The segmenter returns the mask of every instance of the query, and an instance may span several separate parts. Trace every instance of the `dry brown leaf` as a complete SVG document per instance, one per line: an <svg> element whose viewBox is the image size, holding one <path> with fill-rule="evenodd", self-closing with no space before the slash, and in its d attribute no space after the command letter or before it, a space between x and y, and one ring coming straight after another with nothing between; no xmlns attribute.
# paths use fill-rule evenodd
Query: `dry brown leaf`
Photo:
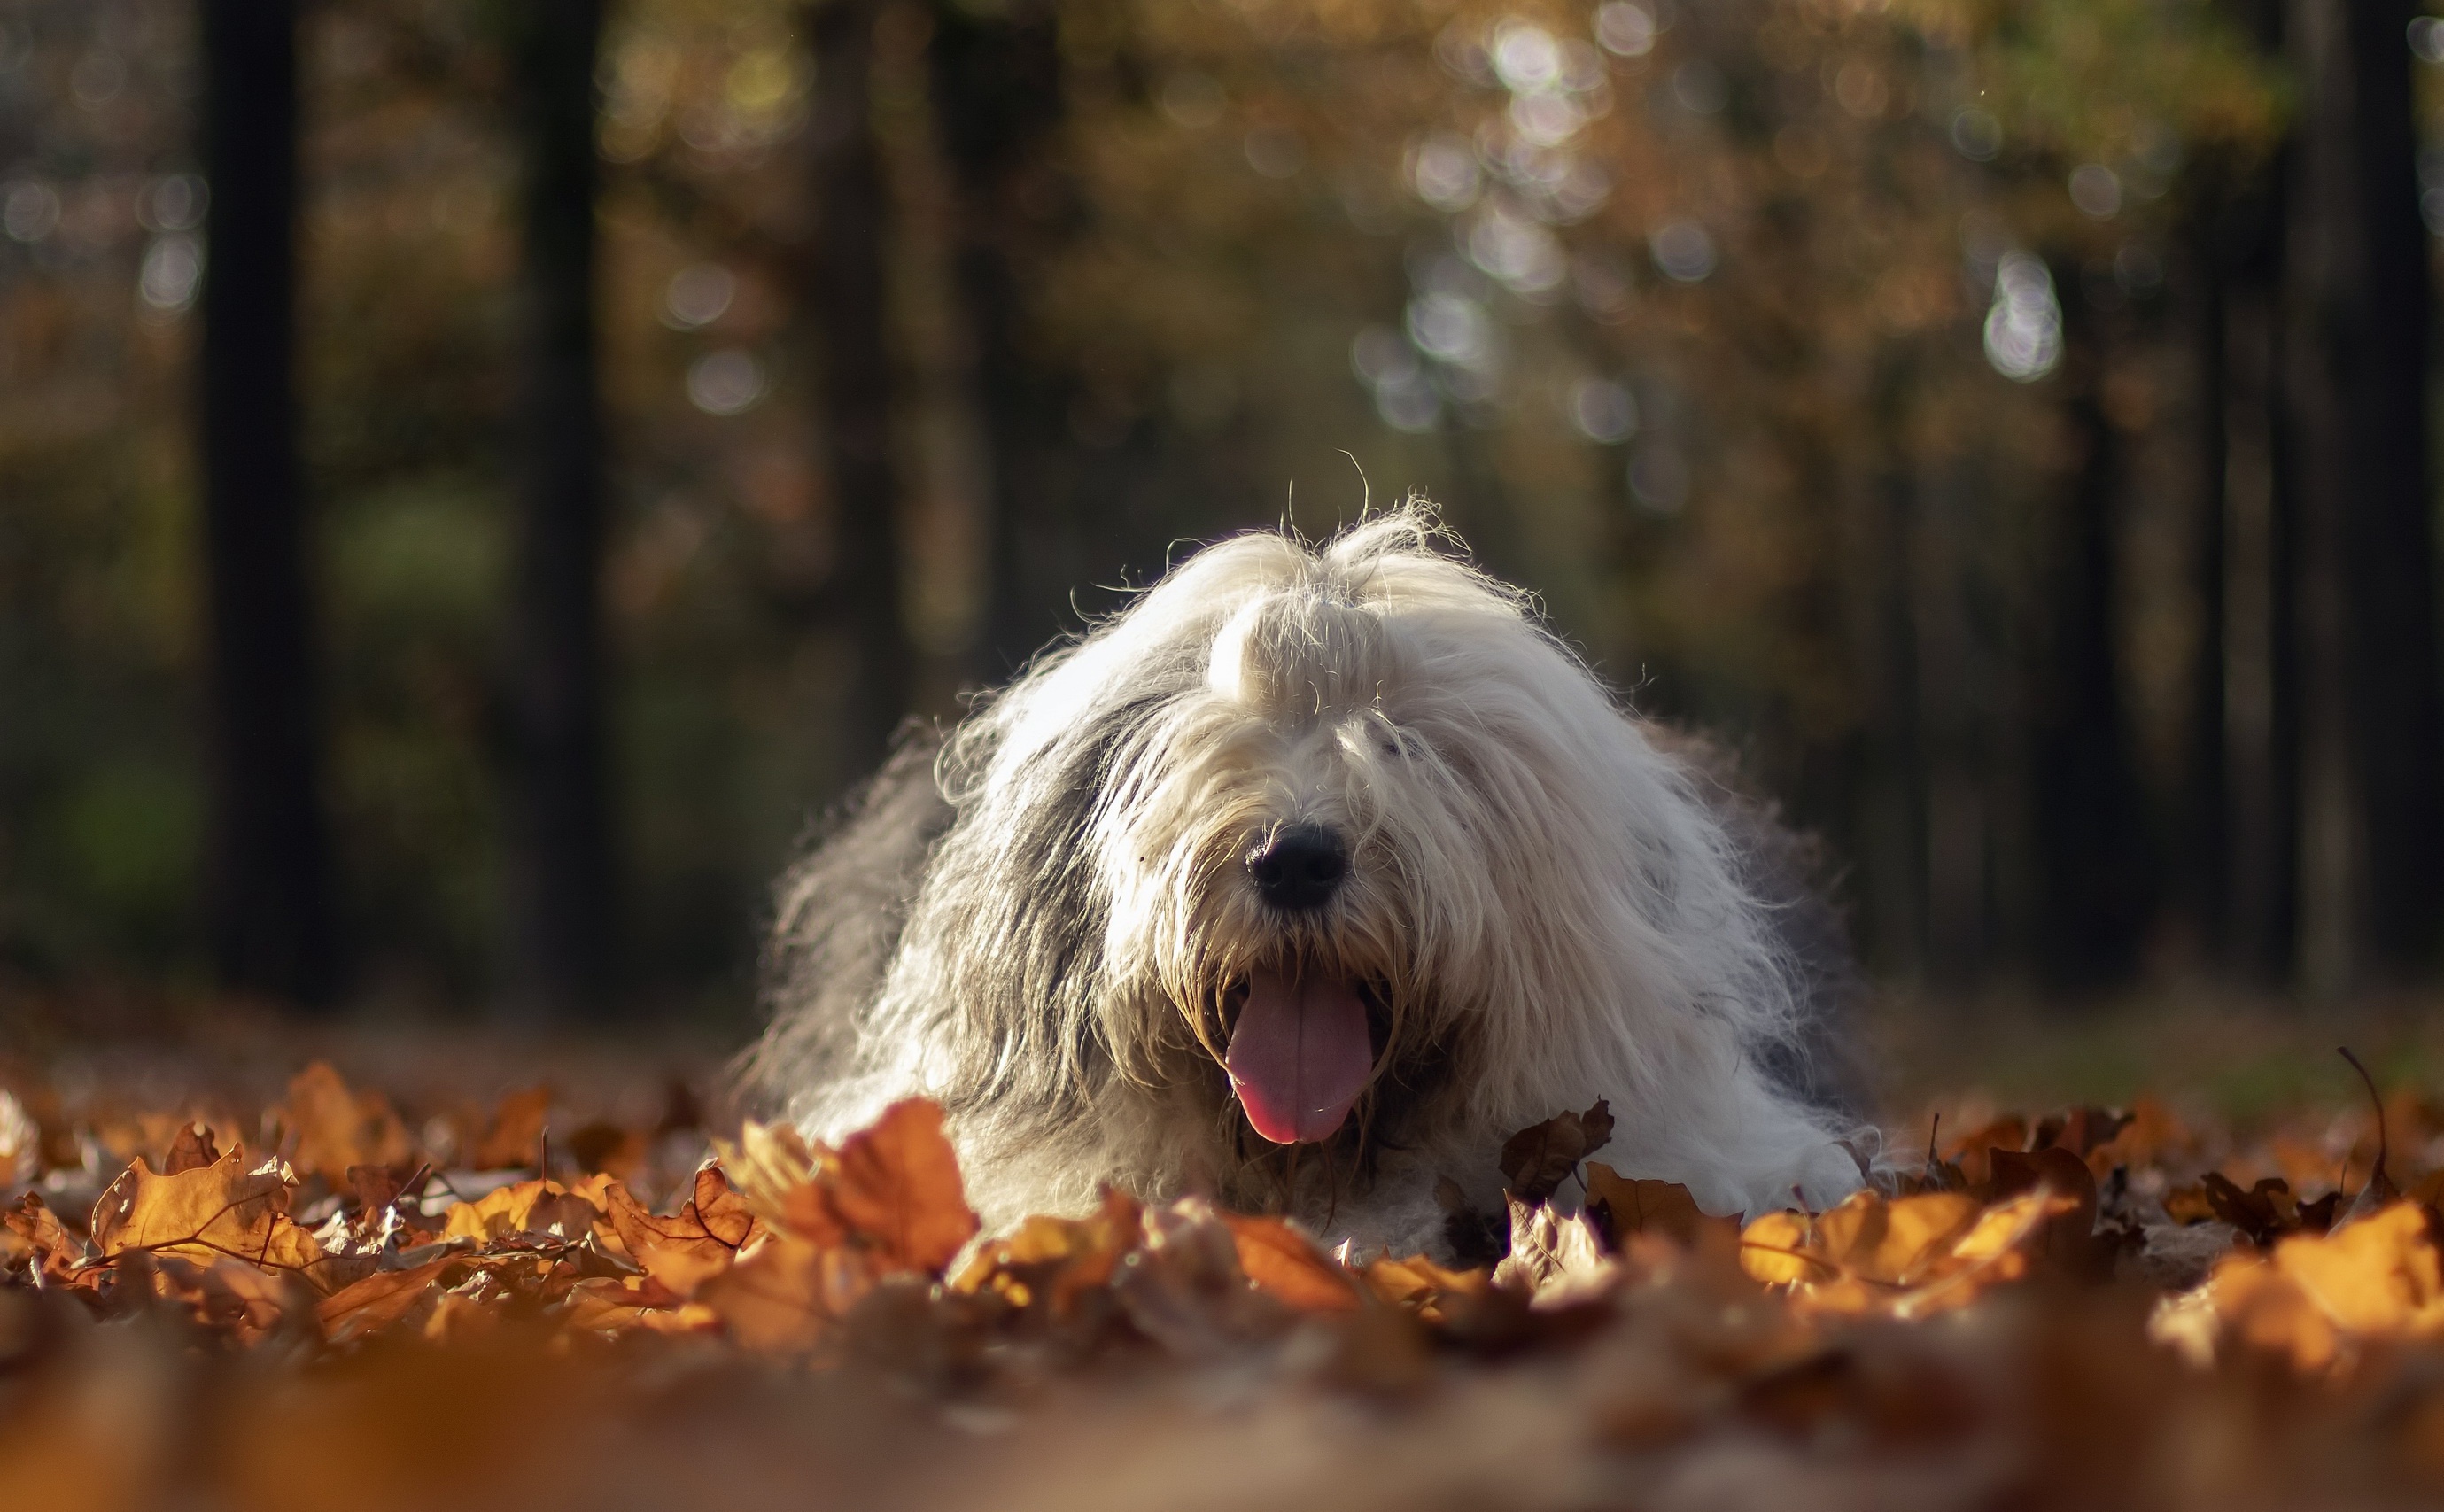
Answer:
<svg viewBox="0 0 2444 1512"><path fill-rule="evenodd" d="M337 1187L344 1181L349 1167L361 1165L397 1166L408 1163L415 1148L406 1129L380 1092L354 1092L329 1063L318 1060L290 1080L285 1102L276 1110L282 1125L295 1140L291 1160L298 1171L321 1175Z"/></svg>
<svg viewBox="0 0 2444 1512"><path fill-rule="evenodd" d="M542 1143L550 1112L552 1093L546 1084L506 1094L498 1103L487 1128L474 1146L469 1160L474 1170L495 1170L538 1167L543 1155Z"/></svg>
<svg viewBox="0 0 2444 1512"><path fill-rule="evenodd" d="M1356 1277L1305 1235L1278 1218L1223 1215L1231 1233L1242 1271L1252 1285L1300 1311L1342 1311L1357 1307L1362 1299Z"/></svg>
<svg viewBox="0 0 2444 1512"><path fill-rule="evenodd" d="M571 1286L565 1317L568 1326L581 1331L616 1334L639 1330L672 1334L704 1332L720 1328L722 1317L706 1304L683 1300L649 1277L588 1278Z"/></svg>
<svg viewBox="0 0 2444 1512"><path fill-rule="evenodd" d="M86 1253L84 1242L69 1232L36 1192L27 1191L0 1218L0 1270L12 1270L23 1264L39 1273L47 1284L66 1284Z"/></svg>
<svg viewBox="0 0 2444 1512"><path fill-rule="evenodd" d="M1043 1300L1057 1317L1072 1313L1080 1298L1109 1284L1122 1259L1144 1241L1141 1209L1136 1201L1115 1188L1104 1189L1102 1209L1095 1217L1079 1221L1038 1214L1025 1219L1011 1234L982 1245L952 1283L954 1289L971 1293L990 1290L1021 1309Z"/></svg>
<svg viewBox="0 0 2444 1512"><path fill-rule="evenodd" d="M327 1338L336 1343L362 1337L396 1323L423 1300L432 1284L454 1262L448 1257L403 1269L374 1272L325 1297L318 1306L318 1318Z"/></svg>
<svg viewBox="0 0 2444 1512"><path fill-rule="evenodd" d="M1360 1279L1379 1300L1402 1308L1430 1323L1446 1321L1453 1304L1481 1296L1491 1283L1490 1269L1448 1269L1421 1255L1397 1260L1385 1257L1368 1263L1359 1271Z"/></svg>
<svg viewBox="0 0 2444 1512"><path fill-rule="evenodd" d="M707 1167L696 1172L691 1196L677 1214L664 1219L651 1214L623 1186L614 1181L605 1188L605 1218L628 1256L653 1278L678 1297L691 1295L702 1282L729 1267L742 1251L766 1231L762 1222L729 1185L717 1167Z"/></svg>
<svg viewBox="0 0 2444 1512"><path fill-rule="evenodd" d="M874 1288L876 1278L861 1251L844 1246L822 1246L778 1232L749 1256L703 1283L695 1300L723 1323L741 1345L758 1353L791 1355L807 1353L824 1344L848 1310Z"/></svg>
<svg viewBox="0 0 2444 1512"><path fill-rule="evenodd" d="M1710 1230L1735 1237L1739 1228L1736 1219L1705 1215L1685 1185L1666 1181L1621 1176L1605 1163L1589 1161L1584 1171L1589 1210L1614 1249L1621 1248L1633 1234L1650 1234L1669 1237L1684 1245L1695 1245Z"/></svg>
<svg viewBox="0 0 2444 1512"><path fill-rule="evenodd" d="M575 1189L546 1178L529 1179L495 1189L474 1202L454 1202L446 1212L443 1238L484 1245L522 1235L573 1242L589 1232L610 1200L605 1192L609 1178L598 1175L578 1184Z"/></svg>
<svg viewBox="0 0 2444 1512"><path fill-rule="evenodd" d="M221 1157L211 1130L199 1121L191 1121L181 1126L165 1152L163 1173L173 1175L212 1165Z"/></svg>
<svg viewBox="0 0 2444 1512"><path fill-rule="evenodd" d="M716 1138L712 1142L726 1176L751 1209L771 1226L822 1247L842 1244L847 1236L820 1179L838 1171L839 1153L820 1145L810 1145L792 1126L763 1124L750 1120L744 1125L736 1144Z"/></svg>
<svg viewBox="0 0 2444 1512"><path fill-rule="evenodd" d="M874 1126L848 1138L840 1149L838 1170L824 1186L839 1224L876 1256L879 1270L901 1269L938 1276L977 1231L978 1220L967 1203L955 1153L943 1133L940 1108L929 1101L911 1099L891 1105Z"/></svg>
<svg viewBox="0 0 2444 1512"><path fill-rule="evenodd" d="M1513 1134L1504 1145L1498 1161L1509 1190L1517 1199L1531 1204L1542 1202L1574 1173L1580 1161L1609 1142L1615 1124L1606 1100L1601 1098L1583 1114L1565 1112Z"/></svg>
<svg viewBox="0 0 2444 1512"><path fill-rule="evenodd" d="M295 1175L275 1155L250 1166L242 1146L235 1145L214 1164L171 1175L153 1173L140 1158L105 1189L96 1203L89 1230L96 1251L105 1259L139 1251L177 1256L205 1264L223 1257L324 1281L326 1255L311 1235L287 1216L295 1185Z"/></svg>

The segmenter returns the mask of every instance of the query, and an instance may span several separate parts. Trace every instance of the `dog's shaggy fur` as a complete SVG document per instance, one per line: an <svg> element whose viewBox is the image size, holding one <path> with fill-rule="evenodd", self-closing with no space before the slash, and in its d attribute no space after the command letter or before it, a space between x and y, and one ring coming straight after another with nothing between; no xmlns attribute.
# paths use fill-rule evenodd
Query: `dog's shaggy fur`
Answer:
<svg viewBox="0 0 2444 1512"><path fill-rule="evenodd" d="M750 1061L750 1077L815 1134L838 1137L901 1096L938 1099L987 1221L1089 1208L1105 1182L1150 1199L1204 1190L1229 1205L1289 1211L1337 1239L1442 1250L1452 1188L1498 1211L1500 1145L1514 1130L1607 1097L1620 1125L1604 1157L1627 1173L1680 1181L1713 1212L1829 1202L1860 1184L1833 1118L1788 1085L1812 990L1718 796L1688 762L1667 753L1513 593L1460 562L1419 509L1376 517L1315 550L1281 533L1241 535L1198 552L1119 615L1043 657L941 742L904 746L841 825L784 880L772 953L775 1022ZM1327 1138L1278 1146L1256 1134L1224 1062L1255 983L1321 982L1363 1001L1373 1067L1354 1108ZM1345 875L1324 903L1287 911L1268 899L1250 864L1292 830L1345 846Z"/></svg>

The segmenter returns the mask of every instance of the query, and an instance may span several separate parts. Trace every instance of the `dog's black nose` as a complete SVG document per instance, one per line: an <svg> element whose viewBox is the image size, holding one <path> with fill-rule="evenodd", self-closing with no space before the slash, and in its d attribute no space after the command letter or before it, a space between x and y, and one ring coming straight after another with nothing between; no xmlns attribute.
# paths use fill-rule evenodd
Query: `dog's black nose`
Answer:
<svg viewBox="0 0 2444 1512"><path fill-rule="evenodd" d="M1247 866L1260 896L1270 906L1292 912L1314 910L1328 901L1348 874L1348 855L1339 836L1329 829L1313 823L1285 827L1248 857Z"/></svg>

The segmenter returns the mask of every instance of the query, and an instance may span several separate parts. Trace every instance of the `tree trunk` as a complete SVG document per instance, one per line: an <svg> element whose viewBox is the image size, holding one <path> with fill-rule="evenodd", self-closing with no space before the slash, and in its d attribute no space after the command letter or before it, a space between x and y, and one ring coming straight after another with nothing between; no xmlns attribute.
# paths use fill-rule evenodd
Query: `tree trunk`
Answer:
<svg viewBox="0 0 2444 1512"><path fill-rule="evenodd" d="M297 434L295 329L298 101L295 9L289 0L205 0L198 18L206 78L202 156L213 194L200 360L204 541L208 570L213 795L207 907L217 971L225 986L314 1006L329 1002L338 987L329 847L324 812L313 640Z"/></svg>
<svg viewBox="0 0 2444 1512"><path fill-rule="evenodd" d="M914 657L903 611L898 479L890 451L894 380L886 265L890 218L881 145L876 138L871 87L876 27L883 8L873 0L828 0L807 15L821 78L814 131L813 195L816 225L807 303L820 323L822 432L826 449L837 552L834 601L849 645L850 675L841 728L846 767L859 771L879 763L909 705Z"/></svg>
<svg viewBox="0 0 2444 1512"><path fill-rule="evenodd" d="M974 349L976 389L990 461L986 644L995 676L1019 666L1061 629L1070 588L1078 581L1081 551L1065 446L1070 386L1030 361L1025 298L1027 262L1067 213L1051 145L1061 122L1063 83L1056 8L1049 0L1014 0L987 16L981 9L948 3L937 8L932 56L941 137L957 193L956 279Z"/></svg>
<svg viewBox="0 0 2444 1512"><path fill-rule="evenodd" d="M2348 21L2352 193L2358 232L2355 262L2338 289L2348 301L2337 334L2346 355L2346 424L2351 460L2343 556L2350 587L2344 635L2364 884L2369 976L2398 981L2431 965L2444 902L2444 695L2438 686L2432 503L2428 471L2428 364L2432 306L2428 237L2419 212L2408 23L2424 7L2408 0L2352 0L2340 8Z"/></svg>
<svg viewBox="0 0 2444 1512"><path fill-rule="evenodd" d="M2287 420L2298 437L2300 634L2304 715L2302 756L2302 975L2311 990L2332 994L2404 978L2428 962L2444 899L2443 710L2439 705L2424 428L2428 296L2425 238L2416 208L2405 0L2293 0L2286 39L2305 96L2292 159L2284 299Z"/></svg>
<svg viewBox="0 0 2444 1512"><path fill-rule="evenodd" d="M526 156L524 302L527 383L522 419L524 477L515 600L511 718L516 743L514 838L517 898L518 994L526 1010L567 1017L601 1011L612 996L615 896L606 747L606 679L601 588L606 513L595 314L597 243L594 70L602 20L602 0L528 0L512 22Z"/></svg>
<svg viewBox="0 0 2444 1512"><path fill-rule="evenodd" d="M2120 682L2118 504L2124 482L2120 440L2105 410L2106 336L2082 290L2075 268L2057 276L2066 318L2064 380L2075 386L2066 415L2083 449L2059 536L2049 544L2053 562L2044 606L2049 621L2045 665L2036 680L2031 775L2038 862L2040 974L2063 986L2090 989L2125 980L2136 968L2153 901L2144 810L2132 760L2132 737Z"/></svg>

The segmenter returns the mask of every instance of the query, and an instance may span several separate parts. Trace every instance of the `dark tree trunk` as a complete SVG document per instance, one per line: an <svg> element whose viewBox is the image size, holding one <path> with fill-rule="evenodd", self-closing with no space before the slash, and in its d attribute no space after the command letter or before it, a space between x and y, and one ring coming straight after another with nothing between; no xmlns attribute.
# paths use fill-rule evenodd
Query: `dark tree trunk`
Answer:
<svg viewBox="0 0 2444 1512"><path fill-rule="evenodd" d="M842 717L842 753L851 770L879 764L909 705L913 656L902 603L898 480L891 453L894 377L886 267L889 212L882 151L875 133L871 84L876 27L883 7L871 0L831 0L808 13L821 83L814 134L813 196L816 226L807 302L820 325L822 422L835 524L835 602L850 646L850 678Z"/></svg>
<svg viewBox="0 0 2444 1512"><path fill-rule="evenodd" d="M2344 634L2359 828L2363 839L2366 949L2371 978L2398 981L2431 964L2444 901L2444 694L2438 688L2432 505L2428 472L2428 353L2432 310L2428 238L2419 211L2408 22L2425 7L2407 0L2352 0L2340 7L2348 23L2352 194L2358 231L2356 256L2337 290L2346 301L2336 335L2343 352L2345 422L2351 461L2342 558L2350 585Z"/></svg>
<svg viewBox="0 0 2444 1512"><path fill-rule="evenodd" d="M297 433L295 332L298 101L295 9L289 0L205 0L199 14L206 80L202 155L213 195L200 363L204 533L208 570L213 795L208 910L216 967L224 985L310 1005L328 1003L338 986L329 847L324 813L313 639Z"/></svg>
<svg viewBox="0 0 2444 1512"><path fill-rule="evenodd" d="M2183 777L2175 817L2180 863L2176 896L2203 961L2223 965L2230 921L2226 889L2231 870L2231 800L2229 691L2227 687L2229 592L2231 455L2228 338L2230 270L2212 213L2187 249L2194 290L2184 312L2198 385L2195 516L2190 565L2200 627L2190 673L2191 692Z"/></svg>
<svg viewBox="0 0 2444 1512"><path fill-rule="evenodd" d="M2400 979L2429 961L2444 895L2443 710L2439 706L2425 446L2426 347L2430 314L2425 241L2416 206L2405 0L2293 0L2286 41L2306 97L2291 158L2284 304L2287 420L2296 433L2303 712L2302 973L2312 989L2333 992Z"/></svg>
<svg viewBox="0 0 2444 1512"><path fill-rule="evenodd" d="M2119 677L2117 505L2124 484L2120 440L2104 409L2105 334L2082 293L2075 269L2061 283L2067 323L2064 379L2074 386L2067 417L2081 443L2082 457L2051 551L2045 664L2035 681L2030 776L2038 865L2040 974L2066 987L2093 988L2126 979L2136 968L2152 904L2152 884L2139 784L2132 764L2132 738Z"/></svg>
<svg viewBox="0 0 2444 1512"><path fill-rule="evenodd" d="M987 16L981 9L948 3L937 8L932 55L937 117L958 199L955 276L974 348L975 380L991 470L986 639L991 675L1017 667L1061 629L1070 588L1078 581L1081 550L1065 446L1070 387L1031 360L1025 296L1027 262L1068 213L1052 146L1061 122L1063 81L1056 9L1049 0L1014 0Z"/></svg>
<svg viewBox="0 0 2444 1512"><path fill-rule="evenodd" d="M519 994L527 1009L568 1017L601 1010L612 997L615 892L606 749L606 678L601 590L606 511L596 333L596 59L602 20L602 0L527 0L512 21L526 159L524 303L527 383L521 424L524 476L517 569L511 697L516 763L514 814Z"/></svg>

